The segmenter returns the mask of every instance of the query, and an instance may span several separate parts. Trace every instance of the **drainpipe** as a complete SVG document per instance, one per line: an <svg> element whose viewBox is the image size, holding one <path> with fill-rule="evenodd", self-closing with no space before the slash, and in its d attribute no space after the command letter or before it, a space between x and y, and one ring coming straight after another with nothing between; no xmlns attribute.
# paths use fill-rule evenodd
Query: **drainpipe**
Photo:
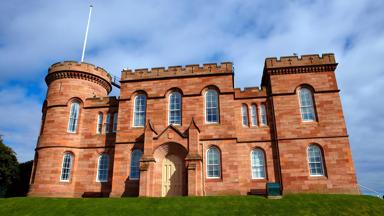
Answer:
<svg viewBox="0 0 384 216"><path fill-rule="evenodd" d="M202 147L202 168L201 170L202 174L201 172L202 176L203 192L203 196L206 196L205 191L205 185L204 170L204 143L200 143L200 144Z"/></svg>

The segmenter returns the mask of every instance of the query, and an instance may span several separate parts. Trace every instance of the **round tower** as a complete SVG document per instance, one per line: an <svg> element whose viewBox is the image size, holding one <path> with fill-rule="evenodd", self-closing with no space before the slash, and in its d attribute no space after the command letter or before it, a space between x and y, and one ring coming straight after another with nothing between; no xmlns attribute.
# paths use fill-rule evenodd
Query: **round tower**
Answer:
<svg viewBox="0 0 384 216"><path fill-rule="evenodd" d="M74 156L79 154L84 147L81 142L82 136L86 136L84 131L88 126L85 107L87 98L102 97L107 97L112 88L111 81L111 77L105 69L87 63L71 61L66 61L53 64L48 70L48 73L45 79L48 87L46 98L42 111L43 112L41 125L41 129L37 144L34 165L31 178L31 185L29 195L34 196L74 196L75 190L76 176L70 174L67 178L63 171L63 163L67 160L63 157L68 154L72 157L68 166L72 173L76 171L78 158Z"/></svg>

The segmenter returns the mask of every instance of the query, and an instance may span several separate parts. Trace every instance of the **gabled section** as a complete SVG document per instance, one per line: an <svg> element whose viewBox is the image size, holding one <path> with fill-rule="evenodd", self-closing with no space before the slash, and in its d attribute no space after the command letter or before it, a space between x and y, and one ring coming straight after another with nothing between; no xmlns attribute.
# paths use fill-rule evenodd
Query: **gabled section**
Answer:
<svg viewBox="0 0 384 216"><path fill-rule="evenodd" d="M177 134L182 138L187 138L187 136L174 126L172 124L170 125L163 130L155 139L159 139L163 134L169 134L165 132L169 131L173 131Z"/></svg>
<svg viewBox="0 0 384 216"><path fill-rule="evenodd" d="M194 129L198 131L200 134L200 130L195 121L193 117L191 121L191 122L187 130L187 131L194 130Z"/></svg>
<svg viewBox="0 0 384 216"><path fill-rule="evenodd" d="M148 120L146 125L145 128L144 133L147 134L148 132L152 132L157 135L158 135L158 134L154 128L153 123L152 124L151 120Z"/></svg>

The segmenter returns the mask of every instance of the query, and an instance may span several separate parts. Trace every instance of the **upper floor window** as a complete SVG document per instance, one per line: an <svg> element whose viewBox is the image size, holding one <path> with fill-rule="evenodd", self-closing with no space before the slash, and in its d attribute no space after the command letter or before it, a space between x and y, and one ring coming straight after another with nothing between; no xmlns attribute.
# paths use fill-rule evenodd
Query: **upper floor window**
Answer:
<svg viewBox="0 0 384 216"><path fill-rule="evenodd" d="M146 96L142 94L135 96L134 105L134 125L132 126L139 127L143 127L145 123L146 113Z"/></svg>
<svg viewBox="0 0 384 216"><path fill-rule="evenodd" d="M106 154L101 154L98 161L97 178L96 180L99 182L107 182L108 180L109 161L109 156Z"/></svg>
<svg viewBox="0 0 384 216"><path fill-rule="evenodd" d="M97 123L96 133L100 134L102 131L103 114L104 113L99 112L101 113L98 114Z"/></svg>
<svg viewBox="0 0 384 216"><path fill-rule="evenodd" d="M324 168L323 163L322 152L319 146L313 144L308 146L308 159L310 174L312 176L324 176Z"/></svg>
<svg viewBox="0 0 384 216"><path fill-rule="evenodd" d="M244 126L248 126L248 110L247 105L244 104L243 103L241 112L242 116L242 125Z"/></svg>
<svg viewBox="0 0 384 216"><path fill-rule="evenodd" d="M267 125L267 117L265 104L261 104L260 107L260 124L263 125Z"/></svg>
<svg viewBox="0 0 384 216"><path fill-rule="evenodd" d="M205 97L205 115L206 123L218 123L219 121L219 110L218 95L217 91L213 90L214 89L210 89L206 92Z"/></svg>
<svg viewBox="0 0 384 216"><path fill-rule="evenodd" d="M252 105L251 108L251 120L252 126L256 126L257 124L257 109L256 105Z"/></svg>
<svg viewBox="0 0 384 216"><path fill-rule="evenodd" d="M107 113L106 119L104 127L105 131L105 133L110 133L111 118L110 113Z"/></svg>
<svg viewBox="0 0 384 216"><path fill-rule="evenodd" d="M73 102L70 107L70 114L69 118L68 127L67 131L73 133L75 133L77 129L80 105L78 102Z"/></svg>
<svg viewBox="0 0 384 216"><path fill-rule="evenodd" d="M181 125L182 103L182 101L181 94L178 92L172 92L169 97L169 124Z"/></svg>
<svg viewBox="0 0 384 216"><path fill-rule="evenodd" d="M218 148L213 146L214 147L210 147L207 152L207 177L210 178L220 178L221 176L221 165L220 152Z"/></svg>
<svg viewBox="0 0 384 216"><path fill-rule="evenodd" d="M114 113L113 118L113 127L112 131L115 132L116 132L117 128L118 117L118 113Z"/></svg>
<svg viewBox="0 0 384 216"><path fill-rule="evenodd" d="M303 121L315 121L315 113L313 99L312 91L307 88L300 88L299 93L300 104L301 116Z"/></svg>
<svg viewBox="0 0 384 216"><path fill-rule="evenodd" d="M69 181L71 176L72 160L72 154L67 152L68 153L65 153L63 158L61 172L60 181L68 182Z"/></svg>
<svg viewBox="0 0 384 216"><path fill-rule="evenodd" d="M132 151L131 156L130 176L131 181L132 180L136 180L139 179L140 175L140 162L142 155L142 154L141 150L136 149Z"/></svg>
<svg viewBox="0 0 384 216"><path fill-rule="evenodd" d="M264 152L260 149L253 149L251 153L252 178L255 179L262 179L266 177L265 170L265 161Z"/></svg>

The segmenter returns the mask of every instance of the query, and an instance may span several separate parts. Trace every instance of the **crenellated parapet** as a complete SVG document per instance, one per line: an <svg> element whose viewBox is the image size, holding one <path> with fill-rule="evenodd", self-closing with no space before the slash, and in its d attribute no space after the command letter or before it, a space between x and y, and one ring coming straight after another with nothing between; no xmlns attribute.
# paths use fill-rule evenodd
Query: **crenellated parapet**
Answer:
<svg viewBox="0 0 384 216"><path fill-rule="evenodd" d="M266 58L264 68L264 73L266 72L270 74L307 73L310 72L335 71L337 64L335 60L334 54L322 54L322 56L315 54L310 55L294 56L284 56L279 59L275 57L271 58Z"/></svg>
<svg viewBox="0 0 384 216"><path fill-rule="evenodd" d="M235 99L239 99L254 98L263 98L267 96L266 88L264 87L261 88L261 89L258 87L246 87L248 88L244 88L243 90L239 88L235 88L234 91L234 95Z"/></svg>
<svg viewBox="0 0 384 216"><path fill-rule="evenodd" d="M162 67L148 69L148 68L132 70L128 69L122 71L121 82L127 81L138 80L142 80L164 78L174 77L197 76L202 75L225 74L233 74L233 66L232 62L224 62L219 65L215 63L204 64L201 66L197 64L182 66L169 66L168 68Z"/></svg>
<svg viewBox="0 0 384 216"><path fill-rule="evenodd" d="M101 97L87 98L85 101L84 108L91 108L108 107L117 107L119 102L117 98L113 96L111 97Z"/></svg>
<svg viewBox="0 0 384 216"><path fill-rule="evenodd" d="M52 81L59 79L67 79L65 78L80 79L87 80L98 84L105 88L109 93L112 88L111 84L112 78L108 72L102 68L88 63L72 61L62 61L64 62L59 62L52 65L48 70L48 74L45 79L48 86Z"/></svg>

